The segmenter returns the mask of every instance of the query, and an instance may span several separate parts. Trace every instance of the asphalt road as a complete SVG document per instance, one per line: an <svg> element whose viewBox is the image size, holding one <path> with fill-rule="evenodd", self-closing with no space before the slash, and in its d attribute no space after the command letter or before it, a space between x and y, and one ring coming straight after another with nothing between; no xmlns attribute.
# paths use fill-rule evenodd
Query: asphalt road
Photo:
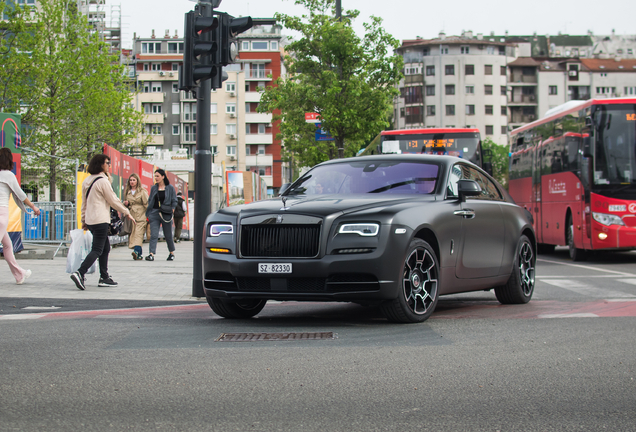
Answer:
<svg viewBox="0 0 636 432"><path fill-rule="evenodd" d="M388 324L376 310L343 303L270 303L256 319L240 321L217 318L204 303L144 302L125 305L82 300L81 307L70 300L62 307L59 299L0 299L0 377L0 430L147 430L276 431L634 431L636 422L636 253L602 255L584 263L571 263L563 250L539 257L536 294L528 305L501 306L490 291L441 298L437 312L423 325ZM332 332L334 337L318 340L273 340L253 342L216 341L231 333L266 333L274 337L291 332L309 334ZM28 305L61 309L23 309Z"/></svg>

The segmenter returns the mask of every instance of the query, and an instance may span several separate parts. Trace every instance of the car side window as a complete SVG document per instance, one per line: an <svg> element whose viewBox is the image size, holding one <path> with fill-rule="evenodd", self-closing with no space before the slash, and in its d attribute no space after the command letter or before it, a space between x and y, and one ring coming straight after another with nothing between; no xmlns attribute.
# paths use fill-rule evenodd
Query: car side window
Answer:
<svg viewBox="0 0 636 432"><path fill-rule="evenodd" d="M461 164L455 164L451 170L450 176L447 184L446 193L447 198L456 198L459 196L458 192L458 188L457 184L458 180L467 178L466 176L468 173L465 166Z"/></svg>
<svg viewBox="0 0 636 432"><path fill-rule="evenodd" d="M475 169L471 167L466 167L469 175L465 178L476 181L482 189L481 195L473 197L468 197L472 199L491 200L502 201L503 199L498 189L494 183L484 175Z"/></svg>

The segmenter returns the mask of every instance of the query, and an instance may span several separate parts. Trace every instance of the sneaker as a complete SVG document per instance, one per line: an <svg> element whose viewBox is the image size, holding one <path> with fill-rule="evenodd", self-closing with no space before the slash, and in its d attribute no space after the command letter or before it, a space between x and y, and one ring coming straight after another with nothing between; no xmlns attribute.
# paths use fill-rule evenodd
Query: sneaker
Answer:
<svg viewBox="0 0 636 432"><path fill-rule="evenodd" d="M26 269L25 274L22 279L16 282L18 285L22 285L25 281L27 279L31 276L32 273L31 270L27 270Z"/></svg>
<svg viewBox="0 0 636 432"><path fill-rule="evenodd" d="M146 261L154 261L154 256L152 255L147 255L145 258Z"/></svg>
<svg viewBox="0 0 636 432"><path fill-rule="evenodd" d="M167 261L174 261L175 257L174 254L169 254L169 257L168 255Z"/></svg>
<svg viewBox="0 0 636 432"><path fill-rule="evenodd" d="M98 287L111 287L116 286L119 284L117 282L113 281L111 277L110 276L105 279L101 278L100 278L98 283Z"/></svg>
<svg viewBox="0 0 636 432"><path fill-rule="evenodd" d="M76 284L77 288L81 290L85 290L85 280L84 276L79 273L79 271L75 271L77 272L72 273L70 277L74 282Z"/></svg>
<svg viewBox="0 0 636 432"><path fill-rule="evenodd" d="M132 256L134 260L138 260L140 259L139 256L136 251L133 251L132 254Z"/></svg>

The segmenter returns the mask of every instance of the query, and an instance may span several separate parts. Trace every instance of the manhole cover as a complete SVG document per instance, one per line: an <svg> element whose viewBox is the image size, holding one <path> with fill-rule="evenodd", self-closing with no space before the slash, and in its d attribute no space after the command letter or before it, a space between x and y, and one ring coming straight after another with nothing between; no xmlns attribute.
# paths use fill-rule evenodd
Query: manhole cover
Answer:
<svg viewBox="0 0 636 432"><path fill-rule="evenodd" d="M222 333L214 342L243 342L266 341L286 341L309 340L315 340L336 339L338 335L332 332L300 332L296 333L290 332L285 333Z"/></svg>

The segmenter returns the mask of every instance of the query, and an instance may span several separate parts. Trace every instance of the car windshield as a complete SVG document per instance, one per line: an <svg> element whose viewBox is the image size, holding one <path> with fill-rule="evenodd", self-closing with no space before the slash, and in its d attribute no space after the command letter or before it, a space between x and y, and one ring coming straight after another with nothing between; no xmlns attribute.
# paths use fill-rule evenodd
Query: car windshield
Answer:
<svg viewBox="0 0 636 432"><path fill-rule="evenodd" d="M431 163L404 162L398 161L353 161L346 163L326 164L315 167L298 180L283 195L355 194L371 193L382 194L434 194L438 178L439 166Z"/></svg>
<svg viewBox="0 0 636 432"><path fill-rule="evenodd" d="M594 117L597 129L597 136L594 181L596 185L615 185L636 184L636 105L623 105L606 107L601 105L595 113Z"/></svg>

